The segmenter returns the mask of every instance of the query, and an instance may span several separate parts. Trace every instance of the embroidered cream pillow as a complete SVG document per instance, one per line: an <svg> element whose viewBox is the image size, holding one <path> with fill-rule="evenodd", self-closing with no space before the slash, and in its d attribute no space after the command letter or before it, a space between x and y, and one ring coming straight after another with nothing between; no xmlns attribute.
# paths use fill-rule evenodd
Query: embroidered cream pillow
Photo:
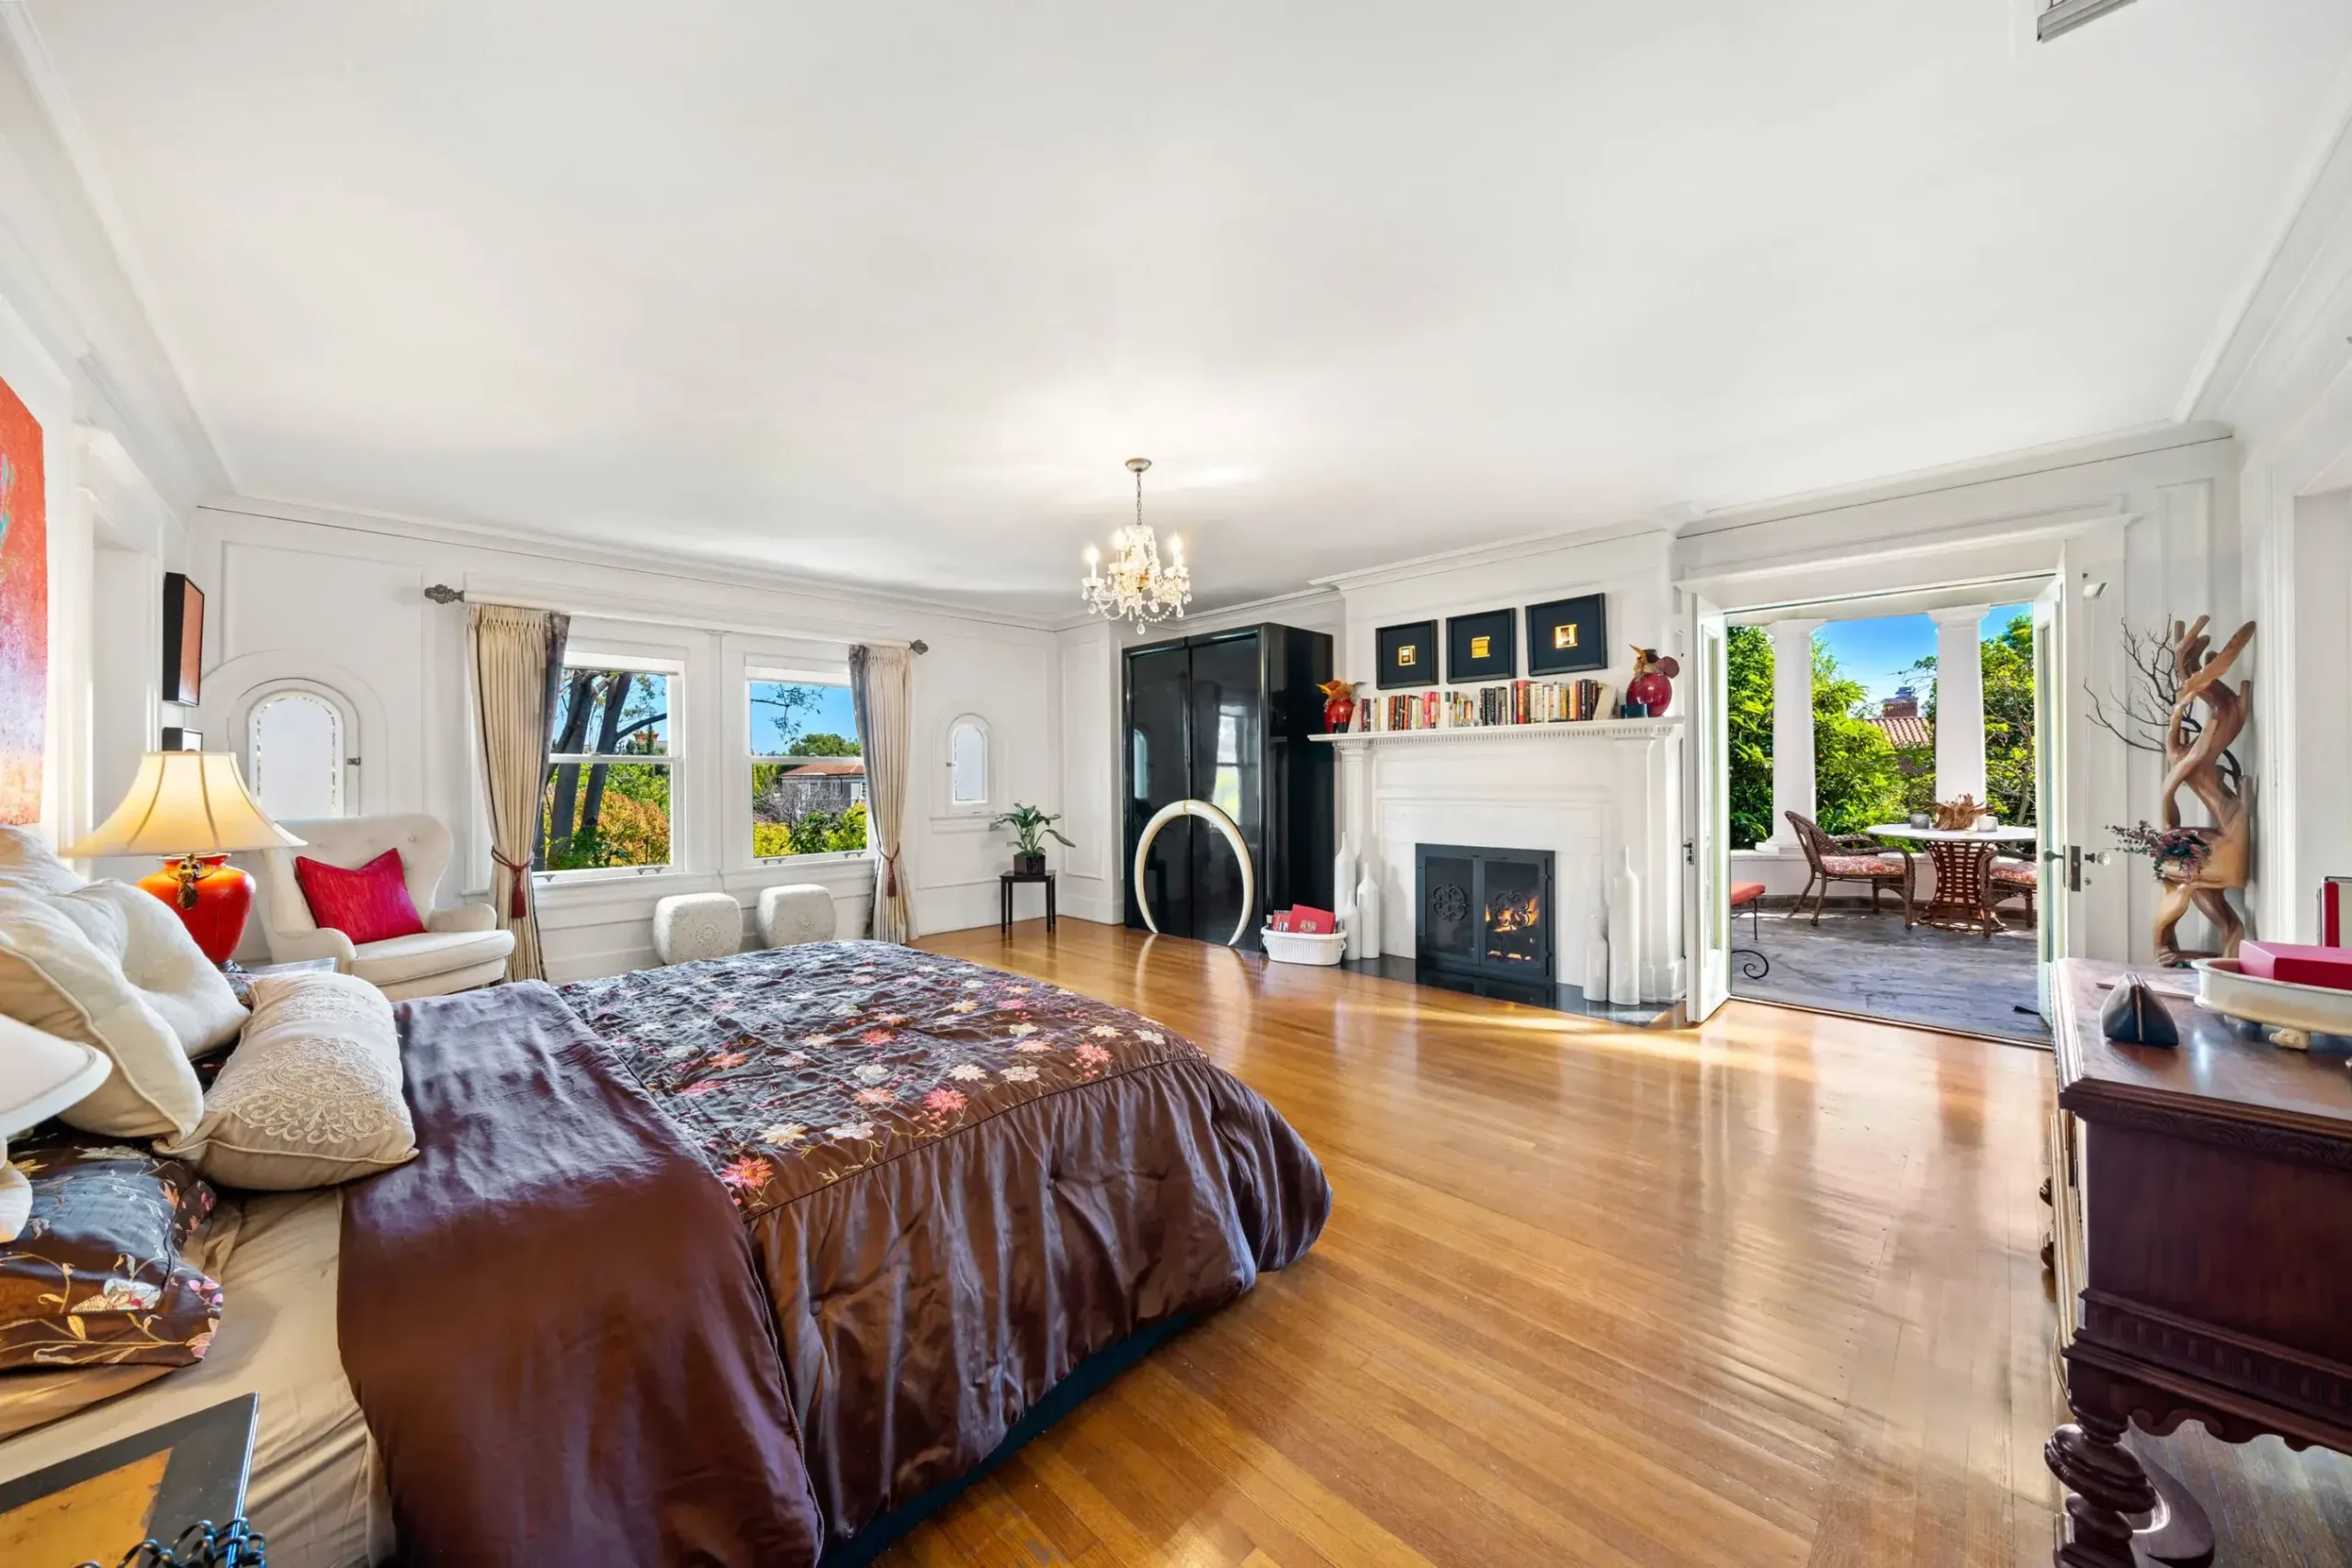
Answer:
<svg viewBox="0 0 2352 1568"><path fill-rule="evenodd" d="M157 1146L157 1152L191 1160L208 1179L233 1188L286 1191L335 1184L397 1166L415 1156L413 1121L404 1099L399 1043L391 1005L376 987L353 976L309 972L253 980L253 1012L239 1044L204 1098L203 1119L187 1137Z"/></svg>

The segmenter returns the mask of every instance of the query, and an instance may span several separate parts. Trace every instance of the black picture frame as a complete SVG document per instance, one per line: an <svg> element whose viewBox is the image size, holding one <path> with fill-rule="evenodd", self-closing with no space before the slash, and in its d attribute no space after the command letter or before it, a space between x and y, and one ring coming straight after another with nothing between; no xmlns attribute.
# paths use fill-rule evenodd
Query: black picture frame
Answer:
<svg viewBox="0 0 2352 1568"><path fill-rule="evenodd" d="M1505 681L1517 676L1516 609L1505 608L1448 618L1447 626L1447 679L1452 683Z"/></svg>
<svg viewBox="0 0 2352 1568"><path fill-rule="evenodd" d="M1539 676L1600 671L1609 666L1605 596L1597 592L1532 605L1526 608L1527 664L1530 674ZM1564 630L1568 639L1564 647L1561 639Z"/></svg>
<svg viewBox="0 0 2352 1568"><path fill-rule="evenodd" d="M1376 689L1436 686L1441 679L1437 664L1438 626L1434 619L1378 628L1376 635L1378 664L1376 678Z"/></svg>
<svg viewBox="0 0 2352 1568"><path fill-rule="evenodd" d="M182 572L166 572L164 578L162 701L192 706L200 703L205 594Z"/></svg>

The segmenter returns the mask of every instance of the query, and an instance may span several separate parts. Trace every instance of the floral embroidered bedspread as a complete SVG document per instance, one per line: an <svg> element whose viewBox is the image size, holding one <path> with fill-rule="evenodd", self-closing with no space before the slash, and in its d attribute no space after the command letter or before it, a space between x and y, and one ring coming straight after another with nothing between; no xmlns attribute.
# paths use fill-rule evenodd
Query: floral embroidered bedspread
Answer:
<svg viewBox="0 0 2352 1568"><path fill-rule="evenodd" d="M1193 1043L1133 1012L1038 981L891 943L854 942L804 945L626 974L559 987L561 996L683 1126L748 1216L1034 1100L1159 1063L1205 1059Z"/></svg>

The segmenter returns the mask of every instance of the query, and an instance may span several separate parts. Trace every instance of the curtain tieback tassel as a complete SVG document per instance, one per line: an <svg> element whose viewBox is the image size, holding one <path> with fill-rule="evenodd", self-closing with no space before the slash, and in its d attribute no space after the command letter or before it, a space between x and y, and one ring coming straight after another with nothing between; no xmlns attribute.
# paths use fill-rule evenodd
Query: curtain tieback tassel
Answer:
<svg viewBox="0 0 2352 1568"><path fill-rule="evenodd" d="M899 852L894 850L885 854L884 861L886 871L884 891L886 897L894 897L899 896L896 867Z"/></svg>
<svg viewBox="0 0 2352 1568"><path fill-rule="evenodd" d="M510 919L519 920L525 919L528 913L527 897L529 864L528 860L518 862L493 849L492 857L495 863L509 871L513 877L508 913Z"/></svg>

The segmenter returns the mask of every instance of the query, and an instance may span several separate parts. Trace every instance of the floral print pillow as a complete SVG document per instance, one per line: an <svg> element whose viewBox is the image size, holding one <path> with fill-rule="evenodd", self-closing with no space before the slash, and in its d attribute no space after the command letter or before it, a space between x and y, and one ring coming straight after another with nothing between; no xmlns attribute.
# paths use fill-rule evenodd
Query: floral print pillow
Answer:
<svg viewBox="0 0 2352 1568"><path fill-rule="evenodd" d="M161 1158L141 1148L60 1134L11 1145L10 1157L32 1179L31 1216L18 1237L0 1244L0 1372L88 1366L185 1365L203 1359L223 1310L221 1288L189 1259L191 1239L213 1214L215 1193L183 1162Z"/></svg>

